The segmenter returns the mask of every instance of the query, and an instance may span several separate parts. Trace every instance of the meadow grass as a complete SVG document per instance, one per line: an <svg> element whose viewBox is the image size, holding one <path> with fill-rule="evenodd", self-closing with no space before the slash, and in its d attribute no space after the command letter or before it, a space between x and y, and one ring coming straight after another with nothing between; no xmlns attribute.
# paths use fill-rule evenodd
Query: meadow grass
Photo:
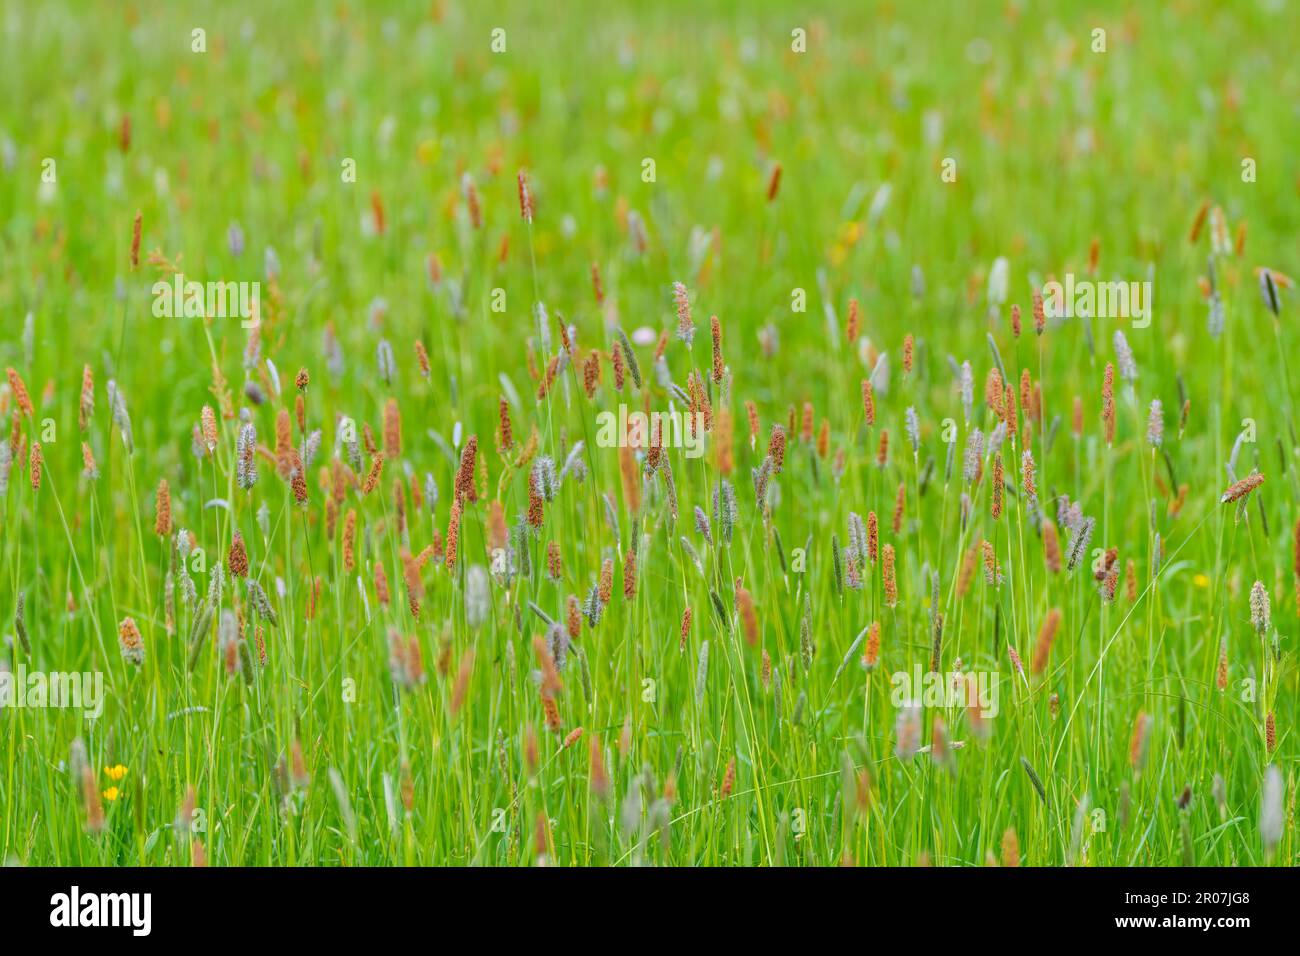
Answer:
<svg viewBox="0 0 1300 956"><path fill-rule="evenodd" d="M168 5L51 3L0 7L3 150L0 387L10 464L0 505L0 631L7 671L102 673L104 711L7 706L0 713L0 858L28 865L984 865L1295 865L1296 674L1294 649L1300 545L1295 401L1297 173L1293 156L1296 11L1279 4L857 4L622 4ZM1065 278L1153 283L1151 323L1107 316L1036 320L1034 290ZM259 282L257 328L232 315L158 317L153 285L178 273L198 282ZM701 412L701 456L666 441L607 441L618 408ZM985 713L899 681L935 670L945 688L986 685ZM1266 480L1238 501L1220 501L1231 484L1259 472Z"/></svg>

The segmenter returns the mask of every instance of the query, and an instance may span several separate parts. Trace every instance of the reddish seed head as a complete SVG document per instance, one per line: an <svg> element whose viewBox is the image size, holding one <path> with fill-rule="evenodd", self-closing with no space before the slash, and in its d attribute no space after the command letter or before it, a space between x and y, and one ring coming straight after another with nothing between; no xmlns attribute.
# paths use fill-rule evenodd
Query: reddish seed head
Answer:
<svg viewBox="0 0 1300 956"><path fill-rule="evenodd" d="M464 197L470 222L474 229L480 229L482 225L481 209L477 190L472 178L467 174L463 177L462 184Z"/></svg>
<svg viewBox="0 0 1300 956"><path fill-rule="evenodd" d="M497 436L499 451L509 451L514 447L514 443L512 427L507 400L502 396L499 401L499 426Z"/></svg>
<svg viewBox="0 0 1300 956"><path fill-rule="evenodd" d="M719 411L715 431L715 445L717 449L717 463L720 472L725 475L730 475L734 470L734 452L733 445L734 427L731 413L728 409L724 408ZM828 424L823 420L823 433ZM658 431L662 430L661 423ZM660 433L660 443L662 438Z"/></svg>
<svg viewBox="0 0 1300 956"><path fill-rule="evenodd" d="M30 450L29 461L30 478L31 486L34 491L39 491L41 483L42 474L43 456L41 443L37 442L32 442Z"/></svg>
<svg viewBox="0 0 1300 956"><path fill-rule="evenodd" d="M1002 866L1013 868L1019 866L1020 858L1020 852L1016 832L1013 826L1005 831L1002 841Z"/></svg>
<svg viewBox="0 0 1300 956"><path fill-rule="evenodd" d="M350 572L355 569L355 540L357 515L354 509L349 509L345 517L342 541L342 550L344 570Z"/></svg>
<svg viewBox="0 0 1300 956"><path fill-rule="evenodd" d="M1044 521L1042 527L1044 546L1045 563L1049 571L1053 573L1059 573L1061 569L1061 554L1058 536L1055 526L1050 521Z"/></svg>
<svg viewBox="0 0 1300 956"><path fill-rule="evenodd" d="M204 443L209 453L215 450L218 440L218 433L215 413L211 406L205 404L201 411L201 432Z"/></svg>
<svg viewBox="0 0 1300 956"><path fill-rule="evenodd" d="M1004 468L1001 453L997 453L994 459L991 500L991 518L996 521L1001 517L1003 506L1004 480Z"/></svg>
<svg viewBox="0 0 1300 956"><path fill-rule="evenodd" d="M576 596L569 594L566 605L566 628L569 638L575 641L579 639L581 631L581 615L579 602Z"/></svg>
<svg viewBox="0 0 1300 956"><path fill-rule="evenodd" d="M477 501L478 497L474 479L478 444L476 435L471 435L463 448L459 467L455 477L454 486L455 495L457 499L473 503Z"/></svg>
<svg viewBox="0 0 1300 956"><path fill-rule="evenodd" d="M227 566L231 575L235 577L247 577L249 566L248 554L242 534L236 529L229 551L227 559Z"/></svg>
<svg viewBox="0 0 1300 956"><path fill-rule="evenodd" d="M29 418L33 417L33 406L26 385L17 371L10 366L6 371L7 376L16 405L20 412Z"/></svg>
<svg viewBox="0 0 1300 956"><path fill-rule="evenodd" d="M886 605L891 608L896 607L898 599L895 571L895 554L893 545L887 544L883 546L882 563L882 572L884 580L884 592Z"/></svg>
<svg viewBox="0 0 1300 956"><path fill-rule="evenodd" d="M550 541L547 546L546 559L547 574L551 581L555 582L559 582L563 575L562 558L558 542Z"/></svg>
<svg viewBox="0 0 1300 956"><path fill-rule="evenodd" d="M277 472L281 478L288 479L291 466L290 453L292 449L292 424L289 412L285 409L280 409L277 413L275 424L275 453L277 465Z"/></svg>
<svg viewBox="0 0 1300 956"><path fill-rule="evenodd" d="M636 551L629 548L625 556L623 568L623 591L626 601L634 601L636 593Z"/></svg>
<svg viewBox="0 0 1300 956"><path fill-rule="evenodd" d="M757 409L755 403L751 400L746 400L745 405L751 436L751 445L757 438L760 430L760 426ZM1300 569L1300 563L1296 566ZM1297 571L1298 575L1300 575L1300 570Z"/></svg>
<svg viewBox="0 0 1300 956"><path fill-rule="evenodd" d="M993 544L986 539L981 541L981 548L983 556L986 584L993 587L1000 587L1002 576Z"/></svg>
<svg viewBox="0 0 1300 956"><path fill-rule="evenodd" d="M743 634L750 647L757 646L759 639L759 625L754 601L752 595L747 589L738 586L736 592L736 601L741 620Z"/></svg>
<svg viewBox="0 0 1300 956"><path fill-rule="evenodd" d="M156 496L156 510L155 533L162 537L166 537L170 535L172 529L171 516L171 502L168 482L163 478L158 485ZM34 444L34 448L40 447Z"/></svg>
<svg viewBox="0 0 1300 956"><path fill-rule="evenodd" d="M86 430L93 415L94 407L94 386L91 368L87 363L83 370L83 377L79 408L79 426L82 431Z"/></svg>
<svg viewBox="0 0 1300 956"><path fill-rule="evenodd" d="M83 470L82 474L87 478L93 480L98 479L99 473L96 462L90 447L86 442L82 442Z"/></svg>
<svg viewBox="0 0 1300 956"><path fill-rule="evenodd" d="M1221 497L1221 503L1227 503L1239 501L1247 496L1265 480L1262 473L1255 472L1240 480L1235 482L1227 488Z"/></svg>
<svg viewBox="0 0 1300 956"><path fill-rule="evenodd" d="M625 369L621 349L613 349L610 357L614 375L614 382L615 390L620 392L623 390L625 378Z"/></svg>
<svg viewBox="0 0 1300 956"><path fill-rule="evenodd" d="M772 461L774 472L780 473L783 465L786 446L786 434L779 424L774 424L772 429L767 452Z"/></svg>
<svg viewBox="0 0 1300 956"><path fill-rule="evenodd" d="M603 560L598 582L598 596L602 604L608 605L612 598L613 576L613 559L607 558Z"/></svg>
<svg viewBox="0 0 1300 956"><path fill-rule="evenodd" d="M1036 675L1042 673L1046 668L1049 659L1050 651L1061 621L1061 613L1059 608L1052 608L1041 625L1032 665L1031 672Z"/></svg>
<svg viewBox="0 0 1300 956"><path fill-rule="evenodd" d="M467 695L473 667L474 653L472 648L467 648L462 655L456 679L453 687L450 705L450 711L453 716L459 713L464 705Z"/></svg>
<svg viewBox="0 0 1300 956"><path fill-rule="evenodd" d="M965 553L959 573L957 585L957 595L959 599L964 597L973 581L979 558L979 546L972 546Z"/></svg>
<svg viewBox="0 0 1300 956"><path fill-rule="evenodd" d="M1015 647L1008 643L1008 653L1013 667L1019 675L1023 678L1025 672L1023 663Z"/></svg>
<svg viewBox="0 0 1300 956"><path fill-rule="evenodd" d="M775 200L780 186L782 170L781 164L777 163L773 168L769 180L767 191L767 199L769 203Z"/></svg>
<svg viewBox="0 0 1300 956"><path fill-rule="evenodd" d="M542 527L544 520L544 502L538 488L536 472L530 472L528 480L528 495L527 520L530 527L536 530Z"/></svg>
<svg viewBox="0 0 1300 956"><path fill-rule="evenodd" d="M1195 244L1198 240L1199 236L1207 217L1210 208L1210 204L1209 200L1204 200L1199 207L1193 222L1189 235L1189 244Z"/></svg>
<svg viewBox="0 0 1300 956"><path fill-rule="evenodd" d="M517 175L520 209L523 220L529 224L533 223L534 213L533 197L528 182L525 170L521 168Z"/></svg>
<svg viewBox="0 0 1300 956"><path fill-rule="evenodd" d="M673 295L678 321L678 336L690 349L694 336L694 326L691 314L688 290L682 282L676 280L673 284Z"/></svg>
<svg viewBox="0 0 1300 956"><path fill-rule="evenodd" d="M998 418L1003 418L1003 400L1004 392L1002 379L999 370L995 367L990 369L985 384L985 400L988 407L994 411Z"/></svg>
<svg viewBox="0 0 1300 956"><path fill-rule="evenodd" d="M291 472L290 485L295 501L298 505L305 505L308 500L308 490L301 460L296 450L293 454L295 464Z"/></svg>
<svg viewBox="0 0 1300 956"><path fill-rule="evenodd" d="M1147 753L1150 727L1152 720L1150 716L1140 711L1135 720L1133 732L1130 744L1130 762L1134 769L1140 773L1143 767Z"/></svg>
<svg viewBox="0 0 1300 956"><path fill-rule="evenodd" d="M1037 495L1035 463L1030 449L1026 447L1022 455L1022 466L1021 470L1022 484L1022 490L1026 498L1031 502L1035 500Z"/></svg>
<svg viewBox="0 0 1300 956"><path fill-rule="evenodd" d="M457 559L462 506L460 498L454 498L451 507L445 547L445 560L448 570L454 569Z"/></svg>
<svg viewBox="0 0 1300 956"><path fill-rule="evenodd" d="M130 251L130 261L132 270L138 269L142 224L142 212L138 211L134 219L132 229L132 237Z"/></svg>
<svg viewBox="0 0 1300 956"><path fill-rule="evenodd" d="M868 670L873 670L879 662L880 640L880 625L879 621L873 621L869 627L865 649L862 659L863 666Z"/></svg>
<svg viewBox="0 0 1300 956"><path fill-rule="evenodd" d="M376 452L372 459L371 465L362 486L362 491L363 495L367 496L373 492L378 485L382 473L384 461L384 457L382 453Z"/></svg>
<svg viewBox="0 0 1300 956"><path fill-rule="evenodd" d="M583 364L583 373L584 391L589 399L594 397L595 390L600 378L600 353L596 350L592 350Z"/></svg>
<svg viewBox="0 0 1300 956"><path fill-rule="evenodd" d="M712 380L715 385L720 385L723 379L724 369L721 348L722 335L718 317L714 314L710 319L712 344Z"/></svg>
<svg viewBox="0 0 1300 956"><path fill-rule="evenodd" d="M1105 437L1108 445L1113 443L1116 426L1116 413L1114 399L1114 370L1113 363L1107 363L1104 372L1102 390L1102 420L1105 427Z"/></svg>
<svg viewBox="0 0 1300 956"><path fill-rule="evenodd" d="M396 399L391 398L386 402L383 414L384 432L384 457L389 460L396 460L401 455L401 419L400 410Z"/></svg>

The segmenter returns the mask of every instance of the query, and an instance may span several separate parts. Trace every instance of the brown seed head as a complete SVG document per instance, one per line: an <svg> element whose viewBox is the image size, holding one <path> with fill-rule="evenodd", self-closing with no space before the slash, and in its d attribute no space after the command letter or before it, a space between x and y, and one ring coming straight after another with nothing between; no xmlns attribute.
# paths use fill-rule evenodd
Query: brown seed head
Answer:
<svg viewBox="0 0 1300 956"><path fill-rule="evenodd" d="M83 370L83 376L79 407L79 427L83 432L88 427L94 411L94 389L92 369L87 363Z"/></svg>
<svg viewBox="0 0 1300 956"><path fill-rule="evenodd" d="M884 581L884 590L885 602L888 607L893 608L897 606L898 598L895 571L895 552L892 544L885 544L882 553L882 570Z"/></svg>
<svg viewBox="0 0 1300 956"><path fill-rule="evenodd" d="M227 566L231 575L235 577L247 577L249 566L249 561L245 543L242 534L235 529L227 558Z"/></svg>
<svg viewBox="0 0 1300 956"><path fill-rule="evenodd" d="M471 435L463 448L459 467L454 480L454 491L456 499L473 503L479 500L474 479L478 442L476 435Z"/></svg>
<svg viewBox="0 0 1300 956"><path fill-rule="evenodd" d="M384 457L389 460L395 460L401 455L401 419L400 410L396 399L391 398L386 402L383 414L384 430Z"/></svg>
<svg viewBox="0 0 1300 956"><path fill-rule="evenodd" d="M1235 502L1243 499L1263 483L1265 476L1261 473L1255 472L1231 484L1225 491L1221 497L1221 503Z"/></svg>
<svg viewBox="0 0 1300 956"><path fill-rule="evenodd" d="M122 656L128 663L140 666L144 659L144 649L143 640L137 625L133 618L129 616L123 619L119 628L119 643Z"/></svg>
<svg viewBox="0 0 1300 956"><path fill-rule="evenodd" d="M1030 671L1036 675L1040 674L1047 668L1051 647L1057 633L1061 620L1061 609L1053 607L1048 613L1041 626Z"/></svg>
<svg viewBox="0 0 1300 956"><path fill-rule="evenodd" d="M875 421L875 404L874 400L873 387L869 379L863 379L861 383L861 392L865 421L868 426L874 425Z"/></svg>
<svg viewBox="0 0 1300 956"><path fill-rule="evenodd" d="M724 367L721 348L722 336L719 318L713 314L710 319L712 343L712 380L715 385L720 385L723 379Z"/></svg>
<svg viewBox="0 0 1300 956"><path fill-rule="evenodd" d="M169 487L166 479L161 479L156 494L156 508L155 533L164 538L170 535L172 530L171 511L171 503Z"/></svg>
<svg viewBox="0 0 1300 956"><path fill-rule="evenodd" d="M33 418L33 407L29 393L23 380L17 371L11 367L7 367L6 372L16 406L21 413L29 418Z"/></svg>

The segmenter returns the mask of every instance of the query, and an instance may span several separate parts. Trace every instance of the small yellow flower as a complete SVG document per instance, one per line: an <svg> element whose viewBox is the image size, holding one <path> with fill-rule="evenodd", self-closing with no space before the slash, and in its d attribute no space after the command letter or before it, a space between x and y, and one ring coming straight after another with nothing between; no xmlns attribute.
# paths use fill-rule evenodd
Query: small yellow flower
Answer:
<svg viewBox="0 0 1300 956"><path fill-rule="evenodd" d="M104 772L112 781L120 781L125 775L128 769L124 766L120 764L104 768Z"/></svg>
<svg viewBox="0 0 1300 956"><path fill-rule="evenodd" d="M1204 573L1197 573L1193 579L1193 583L1198 587L1203 589L1208 587L1209 583L1209 579Z"/></svg>
<svg viewBox="0 0 1300 956"><path fill-rule="evenodd" d="M103 793L103 797L110 802L116 801L120 792L117 787L108 787Z"/></svg>

